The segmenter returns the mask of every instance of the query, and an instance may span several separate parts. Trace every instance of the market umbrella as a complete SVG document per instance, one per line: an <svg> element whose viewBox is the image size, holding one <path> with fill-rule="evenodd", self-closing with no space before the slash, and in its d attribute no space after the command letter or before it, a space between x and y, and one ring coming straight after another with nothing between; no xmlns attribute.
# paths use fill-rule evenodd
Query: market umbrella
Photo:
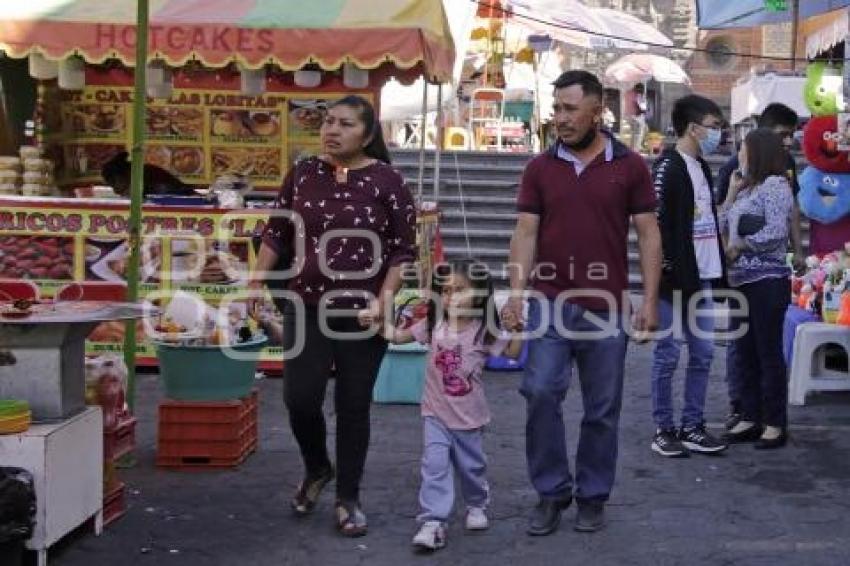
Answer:
<svg viewBox="0 0 850 566"><path fill-rule="evenodd" d="M791 3L795 0L788 0L784 3L788 9L782 10L772 10L769 5L773 3L765 0L696 0L697 14L697 26L701 29L715 29L751 27L764 25L791 22L792 16ZM799 14L800 18L806 18L845 7L850 6L850 0L799 0Z"/></svg>
<svg viewBox="0 0 850 566"><path fill-rule="evenodd" d="M509 4L515 16L516 23L534 33L544 33L561 42L589 49L613 48L635 50L647 50L650 44L668 47L674 46L672 41L651 25L631 15L615 10L589 7L577 0L509 0Z"/></svg>
<svg viewBox="0 0 850 566"><path fill-rule="evenodd" d="M606 80L613 83L626 84L642 83L652 80L663 83L676 83L688 85L692 83L686 72L675 62L665 57L653 54L633 53L622 57L607 67L604 74Z"/></svg>
<svg viewBox="0 0 850 566"><path fill-rule="evenodd" d="M330 71L348 62L370 70L388 62L415 75L423 74L431 80L441 81L450 78L454 61L454 48L441 0L336 0L318 5L296 0L57 0L28 0L26 2L0 2L0 50L13 57L23 57L36 52L56 61L75 54L94 64L115 58L130 66L158 59L177 67L195 59L214 68L237 62L251 69L274 63L285 70L298 70L310 62ZM135 72L135 84L129 236L131 255L128 271L128 300L138 299L138 284L144 133L145 73ZM135 324L128 324L124 350L130 373L128 400L133 402L135 358Z"/></svg>

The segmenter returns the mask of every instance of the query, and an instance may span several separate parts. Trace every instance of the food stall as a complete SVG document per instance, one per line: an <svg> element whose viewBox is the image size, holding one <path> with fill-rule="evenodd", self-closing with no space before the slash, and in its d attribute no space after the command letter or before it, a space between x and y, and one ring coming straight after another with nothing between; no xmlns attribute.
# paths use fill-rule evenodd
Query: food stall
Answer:
<svg viewBox="0 0 850 566"><path fill-rule="evenodd" d="M150 13L146 109L143 124L145 161L169 171L185 183L204 189L224 174L243 175L255 188L248 197L272 197L295 159L318 152L318 132L328 101L356 92L377 103L381 86L392 77L408 83L420 75L437 82L450 77L455 54L440 0L349 0L322 7L268 0L258 0L250 5L219 0L152 0ZM43 296L52 296L59 287L71 281L124 281L132 247L130 201L74 197L101 183L100 169L115 154L131 149L134 132L135 1L51 0L32 4L0 5L0 48L10 57L30 57L30 73L38 79L35 136L19 157L0 158L0 246L0 278L29 278L38 284ZM213 306L223 297L242 289L255 256L249 239L266 224L265 201L237 210L196 203L191 206L144 205L141 218L140 298L157 298L177 289L197 293ZM122 350L123 326L112 324L99 327L89 341L89 352ZM280 353L273 344L262 353L265 368L280 367ZM142 332L137 349L139 363L156 363ZM26 196L21 193L29 172L41 175Z"/></svg>

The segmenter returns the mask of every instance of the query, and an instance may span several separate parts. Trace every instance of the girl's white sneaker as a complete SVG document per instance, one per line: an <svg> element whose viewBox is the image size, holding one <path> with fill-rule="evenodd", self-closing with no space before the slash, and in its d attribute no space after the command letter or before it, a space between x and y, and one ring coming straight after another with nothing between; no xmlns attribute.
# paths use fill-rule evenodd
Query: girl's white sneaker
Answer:
<svg viewBox="0 0 850 566"><path fill-rule="evenodd" d="M465 529L474 531L481 530L486 530L489 526L489 522L484 509L479 507L470 507L467 511L465 522Z"/></svg>
<svg viewBox="0 0 850 566"><path fill-rule="evenodd" d="M439 521L425 521L420 527L412 541L413 546L420 550L429 551L433 551L444 547L446 543L446 531L444 525Z"/></svg>

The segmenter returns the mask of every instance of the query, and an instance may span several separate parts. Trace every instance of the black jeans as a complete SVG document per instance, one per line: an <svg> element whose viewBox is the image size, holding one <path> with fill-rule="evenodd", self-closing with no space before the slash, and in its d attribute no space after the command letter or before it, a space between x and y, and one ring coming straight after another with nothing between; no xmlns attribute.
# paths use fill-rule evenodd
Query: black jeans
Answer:
<svg viewBox="0 0 850 566"><path fill-rule="evenodd" d="M790 299L790 281L785 278L770 278L741 286L738 290L744 294L749 306L749 315L745 321L749 327L747 333L736 341L735 372L739 388L742 416L744 420L784 428L787 423L787 386L786 367L782 351L782 335L784 318Z"/></svg>
<svg viewBox="0 0 850 566"><path fill-rule="evenodd" d="M326 446L326 424L322 408L332 364L335 368L334 402L337 420L336 427L337 493L339 500L357 501L370 438L370 409L373 390L380 364L387 347L386 341L378 335L368 339L348 340L327 337L321 330L316 309L307 306L305 320L296 320L294 309L289 307L283 315L284 349L292 349L297 332L303 332L304 349L296 356L284 360L284 401L289 413L290 425L300 448L308 476L319 475L331 465ZM363 330L354 318L328 318L328 326L336 332L349 333Z"/></svg>

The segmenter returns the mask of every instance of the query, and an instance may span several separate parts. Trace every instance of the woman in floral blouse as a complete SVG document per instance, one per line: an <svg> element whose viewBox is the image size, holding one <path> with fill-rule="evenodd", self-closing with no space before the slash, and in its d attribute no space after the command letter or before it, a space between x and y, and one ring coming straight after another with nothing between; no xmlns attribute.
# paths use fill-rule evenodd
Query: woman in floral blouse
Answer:
<svg viewBox="0 0 850 566"><path fill-rule="evenodd" d="M346 536L365 535L368 526L359 501L359 488L369 443L371 394L387 344L382 337L364 332L356 317L357 309L371 308L377 317L383 316L383 305L400 287L402 265L415 260L415 209L412 197L401 175L389 165L389 156L373 107L362 97L348 96L330 106L321 128L322 156L300 161L286 177L276 207L296 214L292 219L273 216L265 232L249 288L261 289L267 275L278 263L281 256L294 256L295 273L286 286L293 294L283 315L285 361L284 374L284 399L306 469L304 477L291 503L297 515L309 515L323 487L336 476L336 515L339 531ZM334 398L336 413L336 472L326 448L326 426L322 408L331 367L335 368Z"/></svg>

